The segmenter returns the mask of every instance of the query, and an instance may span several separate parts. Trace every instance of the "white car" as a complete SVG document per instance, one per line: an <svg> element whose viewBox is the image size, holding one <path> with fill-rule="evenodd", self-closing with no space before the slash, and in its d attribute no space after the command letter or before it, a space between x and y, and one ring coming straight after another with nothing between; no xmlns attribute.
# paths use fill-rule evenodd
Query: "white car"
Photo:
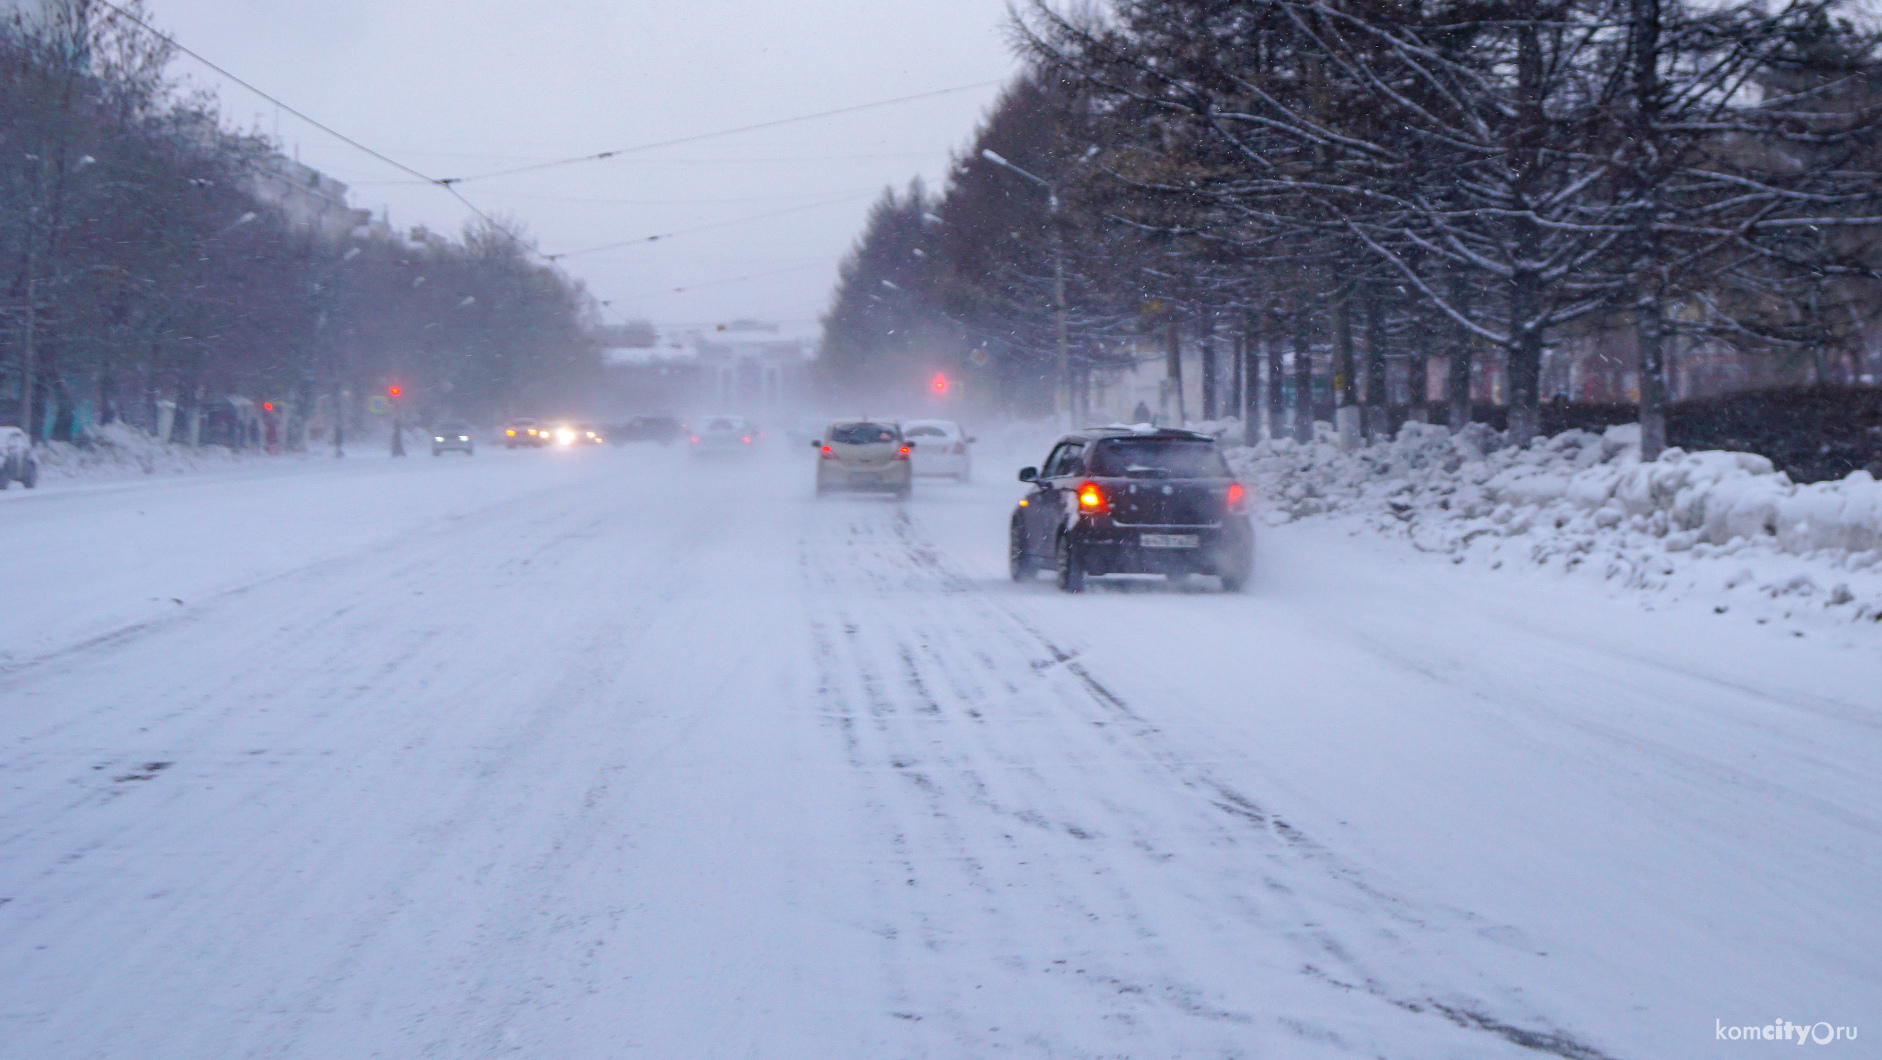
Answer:
<svg viewBox="0 0 1882 1060"><path fill-rule="evenodd" d="M916 444L911 456L913 474L920 476L944 476L967 482L971 477L971 456L969 448L974 442L956 422L937 420L918 420L903 424L903 437Z"/></svg>
<svg viewBox="0 0 1882 1060"><path fill-rule="evenodd" d="M28 488L36 487L38 472L37 464L26 432L18 427L0 427L0 489L5 489L14 481L18 481Z"/></svg>
<svg viewBox="0 0 1882 1060"><path fill-rule="evenodd" d="M688 437L694 455L735 455L752 452L759 434L755 426L742 417L730 415L706 416Z"/></svg>
<svg viewBox="0 0 1882 1060"><path fill-rule="evenodd" d="M912 484L911 456L914 446L905 440L897 424L865 421L834 423L827 428L822 438L811 442L819 451L816 485L818 495L834 491L890 492L900 499L908 497Z"/></svg>

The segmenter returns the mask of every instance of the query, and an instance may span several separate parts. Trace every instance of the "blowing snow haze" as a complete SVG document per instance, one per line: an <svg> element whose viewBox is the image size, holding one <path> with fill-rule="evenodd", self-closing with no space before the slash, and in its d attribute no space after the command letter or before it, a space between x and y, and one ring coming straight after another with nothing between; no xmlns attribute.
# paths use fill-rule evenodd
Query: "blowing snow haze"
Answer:
<svg viewBox="0 0 1882 1060"><path fill-rule="evenodd" d="M0 1060L567 1058L1221 1057L1634 1060L1736 1056L1772 1042L1857 1058L1882 1011L1882 185L1882 42L1840 4L1582 0L1367 6L1212 0L597 4L0 0L0 850Z"/></svg>
<svg viewBox="0 0 1882 1060"><path fill-rule="evenodd" d="M1004 3L999 1L781 4L739 0L692 5L504 2L327 3L316 6L166 0L150 7L154 22L184 44L312 117L430 176L462 177L966 86L975 86L926 100L463 186L464 195L486 211L518 219L549 254L705 227L682 238L571 259L565 267L626 317L679 324L744 318L810 322L825 309L835 269L877 193L918 176L937 183L1016 63L1003 41ZM225 119L277 139L301 160L350 184L358 207L391 211L393 224L453 233L471 217L463 205L305 125L185 57L172 71L219 94Z"/></svg>

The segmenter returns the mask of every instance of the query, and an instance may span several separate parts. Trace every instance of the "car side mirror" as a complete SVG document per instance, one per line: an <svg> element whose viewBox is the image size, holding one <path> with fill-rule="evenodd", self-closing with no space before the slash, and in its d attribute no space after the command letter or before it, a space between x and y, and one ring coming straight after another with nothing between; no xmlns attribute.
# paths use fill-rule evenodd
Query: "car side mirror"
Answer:
<svg viewBox="0 0 1882 1060"><path fill-rule="evenodd" d="M1018 480L1025 483L1032 483L1036 481L1038 477L1038 471L1036 467L1029 466L1021 469L1018 473Z"/></svg>
<svg viewBox="0 0 1882 1060"><path fill-rule="evenodd" d="M977 438L970 436L965 439L966 444L977 444Z"/></svg>
<svg viewBox="0 0 1882 1060"><path fill-rule="evenodd" d="M917 443L913 441L905 441L904 446L911 451L917 448Z"/></svg>
<svg viewBox="0 0 1882 1060"><path fill-rule="evenodd" d="M821 448L823 443L821 439L815 438L811 438L809 444L814 448Z"/></svg>

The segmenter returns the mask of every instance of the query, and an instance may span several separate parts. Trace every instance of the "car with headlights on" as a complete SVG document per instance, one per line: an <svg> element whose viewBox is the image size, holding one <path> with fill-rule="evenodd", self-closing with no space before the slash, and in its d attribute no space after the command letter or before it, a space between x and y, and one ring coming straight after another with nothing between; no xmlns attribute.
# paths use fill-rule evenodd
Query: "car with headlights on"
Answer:
<svg viewBox="0 0 1882 1060"><path fill-rule="evenodd" d="M821 438L811 443L819 449L815 491L820 495L834 491L857 492L887 492L904 499L910 494L912 483L911 456L917 444L905 439L898 424L868 421L841 421L829 425Z"/></svg>
<svg viewBox="0 0 1882 1060"><path fill-rule="evenodd" d="M467 424L459 421L445 421L434 426L432 430L432 450L434 457L447 451L460 452L466 455L474 455L474 446L471 427Z"/></svg>
<svg viewBox="0 0 1882 1060"><path fill-rule="evenodd" d="M752 452L758 433L756 427L743 417L734 415L707 416L688 437L691 450L697 456L735 456Z"/></svg>
<svg viewBox="0 0 1882 1060"><path fill-rule="evenodd" d="M1022 468L1018 478L1032 487L1013 512L1009 527L1010 572L1015 581L1030 581L1040 571L1054 571L1061 590L1082 592L1088 577L1118 574L1161 574L1174 580L1192 575L1216 575L1227 592L1243 589L1252 571L1254 539L1247 490L1233 477L1213 437L1175 429L1103 428L1068 433L1055 444L1042 466Z"/></svg>
<svg viewBox="0 0 1882 1060"><path fill-rule="evenodd" d="M902 424L903 437L917 446L911 454L912 474L924 477L950 477L962 482L971 481L971 458L969 448L974 442L956 422L941 420L914 420Z"/></svg>
<svg viewBox="0 0 1882 1060"><path fill-rule="evenodd" d="M502 429L502 441L506 448L513 449L520 446L533 447L542 447L551 443L551 429L533 418L516 418L505 423Z"/></svg>

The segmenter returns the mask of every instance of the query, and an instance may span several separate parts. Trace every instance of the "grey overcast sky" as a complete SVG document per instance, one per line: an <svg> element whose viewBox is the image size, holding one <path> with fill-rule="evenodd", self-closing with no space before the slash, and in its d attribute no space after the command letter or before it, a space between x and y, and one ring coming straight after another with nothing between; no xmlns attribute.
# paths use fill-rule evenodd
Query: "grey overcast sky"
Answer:
<svg viewBox="0 0 1882 1060"><path fill-rule="evenodd" d="M1005 36L1006 0L696 0L608 3L591 0L151 0L152 24L226 69L362 143L434 177L463 176L1009 77L1019 68ZM482 209L519 219L549 254L736 221L659 242L569 258L563 265L622 316L681 326L752 316L808 327L827 305L836 269L879 191L920 176L934 186L999 91L995 84L926 100L597 162L465 184L461 191ZM338 142L180 55L172 72L218 94L228 123L278 135L288 152L352 185L355 206L390 211L393 224L457 231L470 215L459 203Z"/></svg>

